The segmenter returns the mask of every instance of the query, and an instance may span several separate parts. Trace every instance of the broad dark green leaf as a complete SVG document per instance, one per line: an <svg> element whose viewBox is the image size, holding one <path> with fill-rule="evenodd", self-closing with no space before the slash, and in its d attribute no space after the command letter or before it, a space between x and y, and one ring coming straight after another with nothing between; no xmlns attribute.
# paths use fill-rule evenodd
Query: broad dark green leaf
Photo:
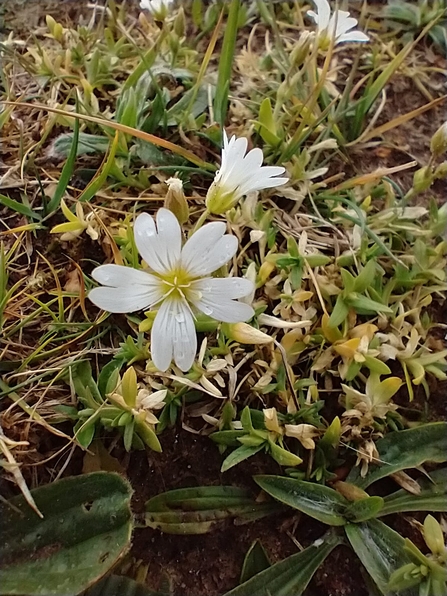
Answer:
<svg viewBox="0 0 447 596"><path fill-rule="evenodd" d="M170 491L160 494L146 502L145 524L151 528L158 529L166 533L179 534L202 534L212 530L223 521L230 518L235 518L240 523L260 518L278 510L278 505L270 503L256 503L246 490L235 487L227 486L205 486L201 487L180 489Z"/></svg>
<svg viewBox="0 0 447 596"><path fill-rule="evenodd" d="M419 481L421 492L419 495L414 495L403 489L399 490L392 494L384 498L384 508L379 512L379 516L412 511L418 511L447 512L447 468L443 468L429 474L431 479L425 478Z"/></svg>
<svg viewBox="0 0 447 596"><path fill-rule="evenodd" d="M345 516L352 522L362 522L378 516L384 505L384 499L378 496L373 496L357 500L350 504L346 511Z"/></svg>
<svg viewBox="0 0 447 596"><path fill-rule="evenodd" d="M261 543L257 539L250 547L245 557L241 573L240 582L241 584L247 581L257 574L263 571L271 566L271 563Z"/></svg>
<svg viewBox="0 0 447 596"><path fill-rule="evenodd" d="M275 564L254 576L249 580L228 592L223 596L299 596L303 593L316 571L333 549L341 542L341 538L335 534L329 533L326 537L300 552L289 557Z"/></svg>
<svg viewBox="0 0 447 596"><path fill-rule="evenodd" d="M0 594L5 595L38 596L70 596L78 594L94 583L108 571L130 546L132 523L130 508L131 487L120 475L107 472L97 472L81 476L66 478L31 491L33 498L44 517L40 518L28 505L23 496L14 497L11 501L0 502Z"/></svg>
<svg viewBox="0 0 447 596"><path fill-rule="evenodd" d="M281 476L255 476L254 479L259 486L266 492L279 501L329 525L336 526L344 525L346 521L344 514L350 503L343 496L331 488L318 484Z"/></svg>
<svg viewBox="0 0 447 596"><path fill-rule="evenodd" d="M356 524L347 524L344 529L353 549L382 593L391 596L387 590L387 585L392 572L412 561L404 549L405 541L399 534L378 520L370 520L365 522ZM417 591L408 590L399 594L399 596L417 596Z"/></svg>
<svg viewBox="0 0 447 596"><path fill-rule="evenodd" d="M346 480L364 489L377 480L404 469L415 468L426 462L436 462L441 463L447 461L447 422L436 422L423 425L410 429L390 433L376 442L376 446L379 453L380 464L371 465L365 477L360 477L359 467L354 468Z"/></svg>

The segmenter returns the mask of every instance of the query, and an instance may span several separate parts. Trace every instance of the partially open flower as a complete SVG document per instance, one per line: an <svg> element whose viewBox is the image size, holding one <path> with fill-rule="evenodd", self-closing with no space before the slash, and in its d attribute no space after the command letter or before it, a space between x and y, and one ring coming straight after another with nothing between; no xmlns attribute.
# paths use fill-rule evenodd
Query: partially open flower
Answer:
<svg viewBox="0 0 447 596"><path fill-rule="evenodd" d="M307 15L311 17L317 25L317 35L319 46L323 49L327 49L331 42L332 38L335 38L334 43L336 44L344 42L365 42L369 41L369 37L361 31L356 30L352 30L358 23L357 19L351 17L349 12L345 11L337 10L331 15L330 3L326 0L313 0L318 12L308 11Z"/></svg>
<svg viewBox="0 0 447 596"><path fill-rule="evenodd" d="M255 148L247 153L248 140L243 137L237 138L233 135L229 141L224 129L223 134L224 146L222 150L222 158L221 167L216 174L213 182L207 193L206 206L211 213L218 214L224 213L236 205L240 198L250 192L283 185L288 181L288 177L277 177L285 172L285 168L276 166L262 166L263 154L261 149Z"/></svg>
<svg viewBox="0 0 447 596"><path fill-rule="evenodd" d="M154 308L159 308L151 330L151 356L156 367L162 371L167 370L173 357L177 366L183 371L189 370L193 364L197 348L197 340L194 322L195 312L200 311L216 320L231 323L246 321L254 315L252 306L236 301L252 292L254 283L244 278L212 278L207 276L228 262L237 251L238 242L235 236L225 234L226 226L224 222L214 222L206 224L191 236L182 249L182 235L178 220L171 211L161 207L156 216L156 223L150 215L143 213L137 217L134 228L135 242L139 252L152 271L148 272L124 266L109 264L97 267L92 273L94 279L105 286L92 289L88 297L98 307L113 313L127 313Z"/></svg>
<svg viewBox="0 0 447 596"><path fill-rule="evenodd" d="M170 7L173 3L174 0L140 0L140 7L141 9L150 11L156 19L163 20L167 15Z"/></svg>

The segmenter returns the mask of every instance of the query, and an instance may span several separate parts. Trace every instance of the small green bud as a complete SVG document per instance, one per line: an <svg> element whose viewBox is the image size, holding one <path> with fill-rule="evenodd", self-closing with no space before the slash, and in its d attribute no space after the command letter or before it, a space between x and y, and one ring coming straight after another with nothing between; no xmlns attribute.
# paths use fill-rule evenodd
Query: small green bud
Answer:
<svg viewBox="0 0 447 596"><path fill-rule="evenodd" d="M444 122L438 129L433 136L431 140L430 147L431 153L436 156L440 156L447 151L447 122Z"/></svg>
<svg viewBox="0 0 447 596"><path fill-rule="evenodd" d="M441 163L441 164L437 166L434 172L434 178L437 179L443 179L447 177L447 161L446 161Z"/></svg>
<svg viewBox="0 0 447 596"><path fill-rule="evenodd" d="M180 7L175 18L173 27L175 32L179 38L183 37L185 33L185 15L184 10L182 6L180 6Z"/></svg>
<svg viewBox="0 0 447 596"><path fill-rule="evenodd" d="M297 43L292 51L290 56L291 64L296 67L300 67L303 63L309 53L312 40L312 33L309 31L304 31L299 38Z"/></svg>
<svg viewBox="0 0 447 596"><path fill-rule="evenodd" d="M183 182L178 178L173 177L168 179L166 183L168 186L168 192L167 192L164 204L165 208L169 209L177 218L180 224L185 223L189 217L189 208L183 189Z"/></svg>
<svg viewBox="0 0 447 596"><path fill-rule="evenodd" d="M413 188L415 192L421 192L426 190L430 187L433 182L433 174L430 167L426 166L415 172L413 179Z"/></svg>

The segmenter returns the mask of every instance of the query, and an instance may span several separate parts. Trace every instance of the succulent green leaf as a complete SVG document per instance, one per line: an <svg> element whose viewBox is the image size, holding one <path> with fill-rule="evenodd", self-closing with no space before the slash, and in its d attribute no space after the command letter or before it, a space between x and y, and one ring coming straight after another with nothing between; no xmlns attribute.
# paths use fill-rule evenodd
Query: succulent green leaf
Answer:
<svg viewBox="0 0 447 596"><path fill-rule="evenodd" d="M200 487L173 490L160 494L146 502L145 524L149 527L173 534L202 534L213 530L223 521L229 518L237 518L240 523L257 519L278 510L278 505L270 503L256 503L245 489L228 486L206 486Z"/></svg>
<svg viewBox="0 0 447 596"><path fill-rule="evenodd" d="M349 519L352 522L359 523L377 517L384 505L384 499L378 496L373 496L355 501L348 507L345 513L345 517Z"/></svg>
<svg viewBox="0 0 447 596"><path fill-rule="evenodd" d="M430 478L424 478L418 481L421 487L421 494L415 495L403 489L399 490L384 498L384 508L379 512L379 516L412 511L438 511L443 512L447 511L447 468L442 468L430 473Z"/></svg>
<svg viewBox="0 0 447 596"><path fill-rule="evenodd" d="M367 263L357 277L355 278L353 291L357 292L362 293L374 282L376 273L376 265L375 261L371 259Z"/></svg>
<svg viewBox="0 0 447 596"><path fill-rule="evenodd" d="M329 532L324 538L304 550L285 559L260 572L224 595L225 596L292 596L301 596L318 568L330 553L341 541L340 537Z"/></svg>
<svg viewBox="0 0 447 596"><path fill-rule="evenodd" d="M260 445L256 446L247 446L243 445L235 450L227 456L223 463L222 462L221 472L224 472L260 451L260 450L264 448L264 442Z"/></svg>
<svg viewBox="0 0 447 596"><path fill-rule="evenodd" d="M345 301L341 293L337 298L335 305L329 319L329 326L333 328L338 327L342 323L343 323L348 315L349 311L349 305Z"/></svg>
<svg viewBox="0 0 447 596"><path fill-rule="evenodd" d="M0 548L0 595L53 596L68 596L75 595L86 589L104 575L126 551L130 544L132 521L130 507L131 487L120 475L108 472L97 472L81 476L66 478L33 490L31 494L44 517L40 518L29 506L22 495L0 503L0 533L2 537Z"/></svg>
<svg viewBox="0 0 447 596"><path fill-rule="evenodd" d="M261 572L270 567L271 563L261 543L257 539L250 547L245 557L240 579L240 584L242 584Z"/></svg>
<svg viewBox="0 0 447 596"><path fill-rule="evenodd" d="M447 461L447 422L437 422L426 424L413 428L390 433L376 442L376 446L379 453L379 463L370 467L365 477L361 479L358 467L354 468L346 480L364 489L377 480L404 469L415 468L427 461L441 463Z"/></svg>
<svg viewBox="0 0 447 596"><path fill-rule="evenodd" d="M336 526L343 526L346 522L344 515L349 503L343 496L331 488L321 485L313 483L280 476L274 476L261 475L253 477L257 484L266 492L279 501L329 525Z"/></svg>
<svg viewBox="0 0 447 596"><path fill-rule="evenodd" d="M373 314L377 313L392 314L393 310L389 307L381 303L371 299L365 296L361 295L354 294L353 297L349 297L346 299L350 306L354 309L361 314Z"/></svg>
<svg viewBox="0 0 447 596"><path fill-rule="evenodd" d="M391 574L399 568L412 562L404 548L405 540L396 532L378 520L371 520L361 523L345 525L345 531L351 546L382 593L389 594L388 585ZM403 592L398 596L418 596L418 591L409 591Z"/></svg>

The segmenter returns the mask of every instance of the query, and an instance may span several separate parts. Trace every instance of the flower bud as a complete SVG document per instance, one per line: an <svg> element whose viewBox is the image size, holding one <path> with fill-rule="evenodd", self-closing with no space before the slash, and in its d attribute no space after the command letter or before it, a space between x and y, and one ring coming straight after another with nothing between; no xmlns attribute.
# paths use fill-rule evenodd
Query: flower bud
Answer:
<svg viewBox="0 0 447 596"><path fill-rule="evenodd" d="M427 190L431 185L433 181L433 175L430 167L426 166L415 172L413 179L413 188L415 192L421 192Z"/></svg>
<svg viewBox="0 0 447 596"><path fill-rule="evenodd" d="M433 136L431 140L430 147L431 153L435 156L440 156L447 151L447 122L444 122L438 129Z"/></svg>
<svg viewBox="0 0 447 596"><path fill-rule="evenodd" d="M291 53L290 59L291 63L296 67L300 67L303 63L309 53L313 35L310 31L304 31L300 36L297 43Z"/></svg>
<svg viewBox="0 0 447 596"><path fill-rule="evenodd" d="M251 344L258 345L267 344L273 342L273 338L267 334L257 329L246 323L242 322L243 323L227 324L223 324L222 328L225 334L231 339L243 344Z"/></svg>
<svg viewBox="0 0 447 596"><path fill-rule="evenodd" d="M174 21L174 25L173 26L174 30L178 37L183 37L185 33L185 15L184 10L182 6L180 6L180 7Z"/></svg>
<svg viewBox="0 0 447 596"><path fill-rule="evenodd" d="M447 160L436 167L434 174L434 178L437 179L443 179L447 177Z"/></svg>
<svg viewBox="0 0 447 596"><path fill-rule="evenodd" d="M177 218L180 224L185 223L189 217L189 208L183 189L183 182L178 178L172 177L167 180L168 189L165 200L164 206L172 212Z"/></svg>

